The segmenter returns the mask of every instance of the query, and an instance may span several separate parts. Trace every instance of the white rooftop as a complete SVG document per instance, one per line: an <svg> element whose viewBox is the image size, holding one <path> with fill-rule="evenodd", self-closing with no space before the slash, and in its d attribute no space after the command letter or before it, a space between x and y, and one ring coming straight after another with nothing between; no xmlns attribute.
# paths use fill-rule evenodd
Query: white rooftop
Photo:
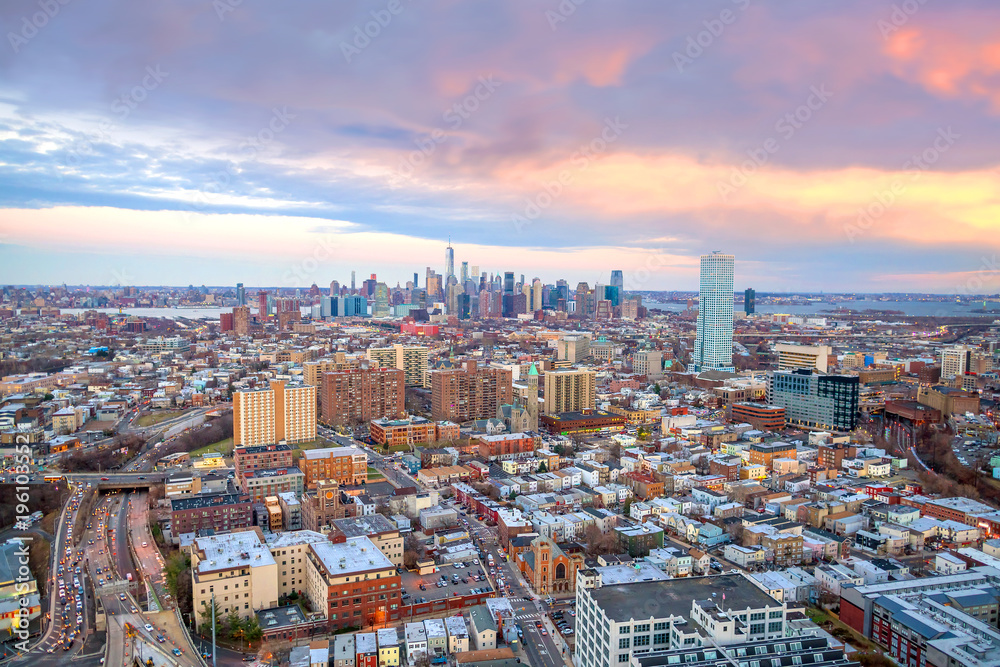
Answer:
<svg viewBox="0 0 1000 667"><path fill-rule="evenodd" d="M330 574L335 576L352 572L361 572L394 568L393 564L388 559L371 541L368 537L363 536L348 539L346 542L334 544L327 541L312 543L311 548Z"/></svg>
<svg viewBox="0 0 1000 667"><path fill-rule="evenodd" d="M237 532L198 538L195 541L199 554L204 554L204 558L198 562L197 571L203 573L248 566L255 567L274 565L275 561L266 545L262 544L256 532L252 531Z"/></svg>
<svg viewBox="0 0 1000 667"><path fill-rule="evenodd" d="M285 531L274 533L269 533L265 535L267 545L270 549L283 548L305 544L328 541L328 537L318 532L307 530L299 530L297 531Z"/></svg>

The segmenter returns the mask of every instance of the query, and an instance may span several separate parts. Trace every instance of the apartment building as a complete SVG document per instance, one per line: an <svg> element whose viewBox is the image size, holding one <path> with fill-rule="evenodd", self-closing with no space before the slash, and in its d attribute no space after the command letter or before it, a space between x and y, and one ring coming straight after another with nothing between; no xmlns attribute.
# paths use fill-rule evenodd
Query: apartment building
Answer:
<svg viewBox="0 0 1000 667"><path fill-rule="evenodd" d="M384 418L395 419L404 416L405 383L403 371L398 369L378 369L366 368L323 373L320 397L322 422L329 425L353 425Z"/></svg>
<svg viewBox="0 0 1000 667"><path fill-rule="evenodd" d="M389 519L379 513L370 515L339 519L333 521L334 531L329 539L334 542L366 535L379 549L392 564L400 567L403 562L403 539L399 530Z"/></svg>
<svg viewBox="0 0 1000 667"><path fill-rule="evenodd" d="M258 531L250 530L241 532L196 538L191 555L192 591L194 614L196 626L199 630L206 622L211 626L211 615L202 612L211 609L213 595L219 614L224 618L233 613L245 620L251 618L257 610L276 606L279 598L278 585L278 567L270 551L264 543Z"/></svg>
<svg viewBox="0 0 1000 667"><path fill-rule="evenodd" d="M544 412L550 414L568 412L578 412L586 410L594 410L596 402L596 371L581 369L558 369L545 372L544 377Z"/></svg>
<svg viewBox="0 0 1000 667"><path fill-rule="evenodd" d="M655 568L636 568L629 566L609 566L584 570L579 573L576 591L576 641L573 663L581 667L623 667L630 664L633 656L651 651L714 646L782 639L785 633L785 606L741 574L665 579L665 575ZM637 610L642 610L641 619L637 619Z"/></svg>
<svg viewBox="0 0 1000 667"><path fill-rule="evenodd" d="M388 347L368 348L367 353L368 359L382 368L393 368L404 371L405 385L425 388L429 387L428 368L428 348L423 346L410 346L398 344Z"/></svg>
<svg viewBox="0 0 1000 667"><path fill-rule="evenodd" d="M804 368L826 373L828 368L828 359L833 354L832 347L826 345L812 346L782 343L778 343L773 347L778 357L778 369L783 371Z"/></svg>
<svg viewBox="0 0 1000 667"><path fill-rule="evenodd" d="M265 497L276 496L281 493L290 492L300 496L303 491L305 476L298 467L292 466L287 468L273 468L244 471L237 479L243 493L250 497L251 502L255 503L262 502Z"/></svg>
<svg viewBox="0 0 1000 667"><path fill-rule="evenodd" d="M400 577L394 565L368 537L361 536L347 539L339 543L324 542L310 544L306 557L306 594L313 610L321 611L326 618L328 631L359 626L380 624L400 620Z"/></svg>
<svg viewBox="0 0 1000 667"><path fill-rule="evenodd" d="M306 442L316 440L316 386L289 384L282 380L271 380L268 388L240 391L233 393L234 446L253 446L273 444Z"/></svg>
<svg viewBox="0 0 1000 667"><path fill-rule="evenodd" d="M251 501L247 495L231 493L218 493L176 498L171 500L171 533L176 540L178 535L205 530L213 530L217 532L225 532L250 527L252 523Z"/></svg>
<svg viewBox="0 0 1000 667"><path fill-rule="evenodd" d="M293 466L293 448L286 444L270 444L249 447L245 446L235 447L233 454L236 475L240 476L244 471L253 470L281 468L288 468Z"/></svg>
<svg viewBox="0 0 1000 667"><path fill-rule="evenodd" d="M362 449L355 447L337 447L304 451L300 460L300 464L305 475L305 484L307 488L312 489L316 488L317 482L324 480L334 480L340 484L353 485L367 482L367 455Z"/></svg>
<svg viewBox="0 0 1000 667"><path fill-rule="evenodd" d="M342 493L337 482L330 480L321 480L316 482L315 489L302 495L302 524L305 529L322 532L326 528L332 526L334 520L344 518L353 514L353 509L357 506L342 500Z"/></svg>
<svg viewBox="0 0 1000 667"><path fill-rule="evenodd" d="M498 368L479 368L475 360L466 361L462 368L446 370L430 371L432 399L432 418L437 421L448 421L460 423L478 419L491 419L497 417L500 406L513 403L512 374L510 370Z"/></svg>
<svg viewBox="0 0 1000 667"><path fill-rule="evenodd" d="M860 382L857 376L821 374L810 369L799 369L788 371L773 371L768 373L767 403L785 408L786 423L813 429L839 431L854 431L858 422L859 392Z"/></svg>

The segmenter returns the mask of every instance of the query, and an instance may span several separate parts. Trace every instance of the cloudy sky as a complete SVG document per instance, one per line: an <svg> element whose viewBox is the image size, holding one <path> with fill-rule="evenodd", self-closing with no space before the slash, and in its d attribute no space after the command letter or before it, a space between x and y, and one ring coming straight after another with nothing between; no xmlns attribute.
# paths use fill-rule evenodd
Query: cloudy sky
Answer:
<svg viewBox="0 0 1000 667"><path fill-rule="evenodd" d="M442 272L448 236L461 260L488 272L510 270L546 280L607 281L610 269L624 269L628 288L695 289L698 254L720 249L737 255L737 286L769 290L997 292L1000 213L1000 3L849 0L830 2L544 0L537 2L172 0L166 4L117 0L5 0L0 12L0 283L18 283L307 285L374 273L393 285L430 266Z"/></svg>

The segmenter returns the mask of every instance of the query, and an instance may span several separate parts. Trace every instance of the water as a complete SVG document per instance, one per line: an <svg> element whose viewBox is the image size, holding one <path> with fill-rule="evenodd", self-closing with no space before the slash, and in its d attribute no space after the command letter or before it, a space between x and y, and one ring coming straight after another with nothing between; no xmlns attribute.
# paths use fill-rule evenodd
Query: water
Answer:
<svg viewBox="0 0 1000 667"><path fill-rule="evenodd" d="M972 311L982 308L982 302L960 303L952 301L904 301L846 300L834 303L826 302L809 302L793 305L766 304L758 303L755 309L758 314L777 314L810 315L836 317L832 311L838 308L844 308L859 312L869 310L898 311L908 316L967 317L979 317L1000 319L1000 314L978 313ZM661 304L644 301L643 305L649 308L656 308L671 312L683 312L686 308L686 304L680 303ZM742 312L742 304L737 303L734 307L735 311Z"/></svg>

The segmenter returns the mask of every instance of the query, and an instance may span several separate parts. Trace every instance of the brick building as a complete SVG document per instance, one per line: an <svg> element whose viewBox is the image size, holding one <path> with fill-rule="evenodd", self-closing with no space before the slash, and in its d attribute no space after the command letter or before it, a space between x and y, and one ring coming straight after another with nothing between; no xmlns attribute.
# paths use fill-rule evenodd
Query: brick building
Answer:
<svg viewBox="0 0 1000 667"><path fill-rule="evenodd" d="M511 404L513 400L512 373L509 369L493 368L479 368L475 360L465 361L463 368L431 371L432 415L433 420L461 423L473 420L495 418L501 405Z"/></svg>
<svg viewBox="0 0 1000 667"><path fill-rule="evenodd" d="M324 528L333 526L335 520L354 516L355 504L346 502L338 482L327 480L317 482L314 490L305 493L301 498L302 510L302 523L304 529L323 533Z"/></svg>
<svg viewBox="0 0 1000 667"><path fill-rule="evenodd" d="M305 483L307 488L311 489L315 488L318 481L325 480L334 480L341 484L355 485L365 483L368 475L367 466L367 455L362 449L355 447L337 447L304 451L300 460L300 465L305 475Z"/></svg>
<svg viewBox="0 0 1000 667"><path fill-rule="evenodd" d="M236 476L240 476L244 471L275 468L288 468L293 466L293 452L292 447L286 444L273 444L269 445L235 447L233 453Z"/></svg>
<svg viewBox="0 0 1000 667"><path fill-rule="evenodd" d="M533 436L523 433L512 433L510 434L486 435L478 436L479 455L484 459L491 460L513 458L533 452L535 444Z"/></svg>
<svg viewBox="0 0 1000 667"><path fill-rule="evenodd" d="M181 534L209 529L218 532L227 532L241 528L249 528L252 523L250 498L246 494L208 494L179 498L171 500L171 533L175 538Z"/></svg>
<svg viewBox="0 0 1000 667"><path fill-rule="evenodd" d="M385 418L395 419L404 416L405 383L403 370L394 369L372 369L368 368L337 371L323 374L320 393L321 421L329 425L350 425Z"/></svg>
<svg viewBox="0 0 1000 667"><path fill-rule="evenodd" d="M243 493L249 496L252 502L262 502L265 497L274 496L280 493L292 492L299 496L304 491L304 475L297 467L291 466L286 468L276 468L252 470L245 471L242 475L238 477L238 482Z"/></svg>
<svg viewBox="0 0 1000 667"><path fill-rule="evenodd" d="M771 431L781 430L784 426L785 420L785 409L779 406L775 406L758 403L734 403L731 409L732 421L750 423L756 430Z"/></svg>

